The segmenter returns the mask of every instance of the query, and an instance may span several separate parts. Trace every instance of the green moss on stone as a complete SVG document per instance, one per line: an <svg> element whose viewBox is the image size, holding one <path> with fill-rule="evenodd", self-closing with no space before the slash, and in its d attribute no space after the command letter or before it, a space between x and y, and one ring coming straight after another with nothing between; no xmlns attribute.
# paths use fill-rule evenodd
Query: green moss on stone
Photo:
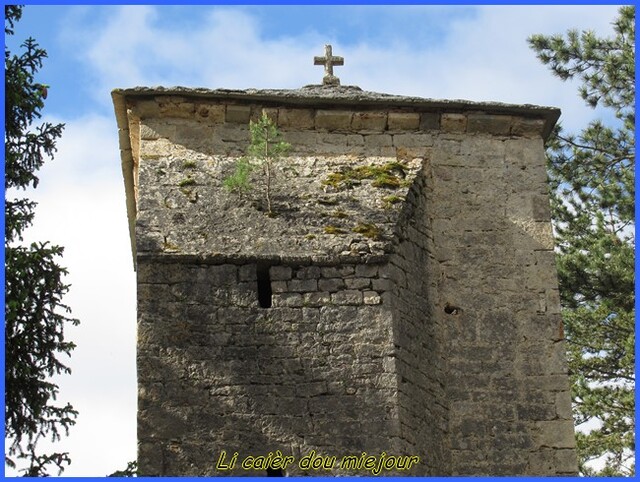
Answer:
<svg viewBox="0 0 640 482"><path fill-rule="evenodd" d="M405 199L401 197L396 195L390 195L382 198L382 200L384 204L384 208L387 209L391 209L391 207L395 204L401 203Z"/></svg>
<svg viewBox="0 0 640 482"><path fill-rule="evenodd" d="M342 229L332 225L324 226L324 230L325 234L347 234L345 233L347 232Z"/></svg>
<svg viewBox="0 0 640 482"><path fill-rule="evenodd" d="M368 238L374 239L378 239L380 235L380 229L376 225L372 224L365 224L361 223L356 226L353 231L364 236Z"/></svg>
<svg viewBox="0 0 640 482"><path fill-rule="evenodd" d="M393 175L385 173L380 173L382 174L377 175L372 183L372 186L380 188L396 189L401 186L401 179Z"/></svg>
<svg viewBox="0 0 640 482"><path fill-rule="evenodd" d="M384 202L390 204L394 204L402 202L404 200L402 197L395 195L388 195L390 196L385 196L383 199Z"/></svg>
<svg viewBox="0 0 640 482"><path fill-rule="evenodd" d="M348 167L338 172L331 173L322 182L323 185L330 186L338 190L348 189L355 185L360 184L362 180L373 180L372 186L380 188L389 188L393 189L398 188L404 185L403 181L406 175L406 166L399 162L393 161L380 166L375 165L363 166L359 166L355 168Z"/></svg>
<svg viewBox="0 0 640 482"><path fill-rule="evenodd" d="M182 187L187 187L196 185L196 180L190 177L186 177L188 178L184 179L179 182L179 187L184 188Z"/></svg>

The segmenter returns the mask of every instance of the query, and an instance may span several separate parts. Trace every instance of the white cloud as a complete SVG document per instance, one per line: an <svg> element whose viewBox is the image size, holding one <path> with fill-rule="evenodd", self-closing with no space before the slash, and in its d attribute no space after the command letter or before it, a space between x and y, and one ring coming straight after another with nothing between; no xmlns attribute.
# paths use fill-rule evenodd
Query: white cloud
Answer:
<svg viewBox="0 0 640 482"><path fill-rule="evenodd" d="M68 364L72 369L72 375L56 378L60 387L59 404L71 402L80 413L76 426L71 429L70 436L55 444L55 449L72 451L72 466L63 474L104 476L136 458L135 414L136 408L135 340L135 275L133 270L115 124L111 119L90 116L67 123L63 137L58 142L59 152L40 171L40 187L26 195L38 202L34 226L26 232L25 242L47 240L65 247L64 257L58 262L70 272L64 281L72 286L64 301L73 311L72 316L82 321L79 326L66 328L66 338L77 345Z"/></svg>
<svg viewBox="0 0 640 482"><path fill-rule="evenodd" d="M480 7L471 14L468 7L400 7L378 7L362 18L386 17L397 26L396 31L386 28L384 42L360 41L357 36L358 14L366 7L337 7L353 17L354 31L348 44L320 34L314 27L312 18L303 34L294 35L284 32L276 38L265 38L258 18L250 15L246 9L195 7L200 19L187 29L163 26L160 7L126 6L115 9L101 30L82 33L86 59L98 80L95 94L105 103L111 102L107 92L116 87L178 85L235 88L295 88L319 81L322 70L312 65L312 55L318 55L324 42L333 42L335 54L346 57L346 66L336 69L344 84L359 84L363 89L427 97L542 104L561 107L568 125L577 128L591 114L577 94L576 84L563 83L535 58L534 52L527 46L526 37L536 33L562 33L573 27L593 28L597 32L610 33L610 24L617 12L617 6L500 6ZM400 12L423 19L427 29L436 18L449 23L438 26L446 35L432 47L422 41L414 43L402 28Z"/></svg>
<svg viewBox="0 0 640 482"><path fill-rule="evenodd" d="M122 178L118 162L119 157L117 129L115 116L106 117L93 113L89 113L79 118L69 121L63 119L45 116L43 122L64 123L65 127L62 136L57 143L57 150L52 161L45 163L40 172L41 178L48 180L37 188L34 194L38 195L49 189L57 189L60 184L68 184L79 186L101 181L105 181L106 176L112 181Z"/></svg>
<svg viewBox="0 0 640 482"><path fill-rule="evenodd" d="M373 90L434 98L537 104L560 107L563 112L564 123L575 129L584 124L584 118L594 115L577 94L577 84L570 82L563 83L538 61L526 41L531 34L563 33L576 25L591 26L596 32L609 33L611 20L615 17L617 7L514 6L510 7L481 7L476 16L464 16L451 23L445 43L436 49L417 51L405 43L394 50L360 43L353 48L341 48L353 68L345 71L344 77L368 90Z"/></svg>
<svg viewBox="0 0 640 482"><path fill-rule="evenodd" d="M78 35L71 40L87 47L79 53L91 67L97 83L91 90L101 102L110 102L109 92L114 88L141 85L152 86L159 85L168 86L179 85L235 88L262 87L296 87L300 85L300 65L310 65L309 44L321 45L317 38L310 42L299 39L267 40L261 37L258 23L254 18L241 11L223 8L198 10L203 14L198 29L163 28L157 25L158 10L149 6L128 6L115 9L113 16L106 20L106 26L98 31L84 32L80 29ZM305 82L309 83L316 77L310 68Z"/></svg>

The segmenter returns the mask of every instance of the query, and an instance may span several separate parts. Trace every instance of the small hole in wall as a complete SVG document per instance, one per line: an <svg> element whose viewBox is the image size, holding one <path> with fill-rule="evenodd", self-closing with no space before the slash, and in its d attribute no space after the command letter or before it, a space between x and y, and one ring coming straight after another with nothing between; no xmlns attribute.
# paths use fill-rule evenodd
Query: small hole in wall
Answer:
<svg viewBox="0 0 640 482"><path fill-rule="evenodd" d="M447 303L444 308L444 312L447 314L452 315L457 315L462 311L460 307L453 306L448 303Z"/></svg>
<svg viewBox="0 0 640 482"><path fill-rule="evenodd" d="M265 308L270 308L272 305L272 297L271 282L269 274L269 265L258 264L257 269L257 279L258 299L260 307Z"/></svg>
<svg viewBox="0 0 640 482"><path fill-rule="evenodd" d="M282 469L279 469L267 468L266 472L268 477L283 477L284 475Z"/></svg>

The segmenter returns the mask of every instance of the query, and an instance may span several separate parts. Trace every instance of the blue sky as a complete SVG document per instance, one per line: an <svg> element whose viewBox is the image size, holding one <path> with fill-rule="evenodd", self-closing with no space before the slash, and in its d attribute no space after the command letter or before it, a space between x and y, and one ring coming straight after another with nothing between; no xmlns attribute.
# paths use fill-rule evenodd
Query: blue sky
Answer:
<svg viewBox="0 0 640 482"><path fill-rule="evenodd" d="M83 324L67 332L78 346L70 362L74 374L60 379L60 402L70 401L81 413L77 424L58 447L70 451L73 463L64 475L102 476L122 467L136 456L135 421L136 399L135 372L135 279L130 252L117 133L110 92L114 88L141 85L241 88L295 88L321 82L323 70L313 65L313 56L323 54L323 44L332 43L334 55L344 56L346 64L335 71L345 85L358 85L365 90L425 97L536 104L561 107L563 126L575 131L599 114L584 106L574 85L563 83L539 63L525 41L533 33L564 33L568 28L590 29L607 36L618 8L614 6L240 6L27 6L8 44L12 51L30 34L49 52L38 80L51 86L43 120L67 124L56 157L40 171L41 185L28 195L39 202L35 223L26 240L49 240L66 247L63 263L70 269L67 281L73 285L66 301Z"/></svg>

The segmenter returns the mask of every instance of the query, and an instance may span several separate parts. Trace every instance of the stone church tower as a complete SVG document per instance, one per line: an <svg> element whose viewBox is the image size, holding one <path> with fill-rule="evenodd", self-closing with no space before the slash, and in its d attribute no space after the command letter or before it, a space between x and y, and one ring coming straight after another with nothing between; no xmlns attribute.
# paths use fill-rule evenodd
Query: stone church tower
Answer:
<svg viewBox="0 0 640 482"><path fill-rule="evenodd" d="M524 105L436 100L374 93L340 84L331 67L342 64L329 50L315 62L325 65L325 83L294 90L219 90L180 88L132 88L113 91L138 292L138 462L141 475L266 475L364 475L573 475L577 471L573 425L555 266L543 143L559 116L559 109ZM276 217L265 216L261 172L255 170L255 190L240 196L223 185L250 142L249 125L266 113L293 147L276 165L271 188Z"/></svg>

